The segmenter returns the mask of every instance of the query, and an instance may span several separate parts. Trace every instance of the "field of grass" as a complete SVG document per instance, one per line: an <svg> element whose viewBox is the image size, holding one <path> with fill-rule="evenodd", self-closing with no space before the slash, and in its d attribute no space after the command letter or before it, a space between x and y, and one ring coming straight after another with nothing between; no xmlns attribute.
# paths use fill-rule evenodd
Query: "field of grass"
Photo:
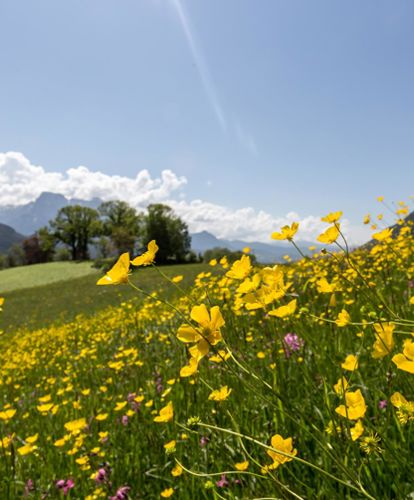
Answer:
<svg viewBox="0 0 414 500"><path fill-rule="evenodd" d="M338 223L339 214L331 214L323 240L337 243L337 253L321 253L289 265L254 268L247 254L230 266L225 259L206 265L160 268L168 277L161 276L156 268L139 269L130 278L122 265L108 272L111 280L127 284L96 287L97 274L32 289L7 293L1 314L13 328L0 337L0 498L141 500L173 497L184 500L206 499L410 499L414 491L412 460L414 453L414 239L411 225L404 226L394 239L388 230L374 230L374 245L349 254ZM19 314L36 318L31 329L18 329ZM171 276L185 274L184 280L173 284ZM281 234L294 237L294 226ZM49 323L67 311L58 324Z"/></svg>
<svg viewBox="0 0 414 500"><path fill-rule="evenodd" d="M84 277L89 274L96 274L96 269L93 268L90 262L81 262L77 263L69 262L51 262L53 263L40 264L11 268L0 271L0 294L17 290L42 286L61 281Z"/></svg>
<svg viewBox="0 0 414 500"><path fill-rule="evenodd" d="M13 332L16 328L24 326L34 328L72 320L79 314L89 316L111 305L117 305L136 296L136 292L130 287L123 286L117 287L97 287L96 282L104 273L91 267L89 263L50 263L33 266L26 266L0 271L0 295L6 299L8 305L0 317L0 328L8 332ZM154 268L142 268L132 274L131 281L151 291L163 288L167 294L174 292L175 288L167 283ZM187 265L167 266L160 268L169 277L184 275L183 285L188 286L199 272L208 268L203 264L191 264ZM8 276L3 284L3 273ZM78 274L83 268L84 276ZM59 276L59 270L63 271Z"/></svg>

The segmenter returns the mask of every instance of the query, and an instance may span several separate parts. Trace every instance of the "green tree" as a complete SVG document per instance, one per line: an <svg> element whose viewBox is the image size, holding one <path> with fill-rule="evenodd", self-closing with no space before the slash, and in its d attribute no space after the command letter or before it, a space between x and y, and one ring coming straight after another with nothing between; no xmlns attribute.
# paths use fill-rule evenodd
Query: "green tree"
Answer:
<svg viewBox="0 0 414 500"><path fill-rule="evenodd" d="M182 262L186 261L191 249L191 240L186 223L176 216L173 211L169 206L162 204L152 204L148 206L148 211L144 218L143 242L146 244L155 238L159 247L156 259L157 263L163 264L169 262Z"/></svg>
<svg viewBox="0 0 414 500"><path fill-rule="evenodd" d="M142 217L138 214L136 210L127 203L123 201L116 200L102 203L98 208L103 224L103 231L104 235L109 237L118 254L125 252L133 253L136 242L141 232L142 224Z"/></svg>
<svg viewBox="0 0 414 500"><path fill-rule="evenodd" d="M72 260L87 260L89 256L88 246L93 242L93 238L100 235L102 231L102 225L100 220L98 211L91 208L78 205L69 205L60 209L55 219L50 222L51 228L56 239L68 246L71 252Z"/></svg>

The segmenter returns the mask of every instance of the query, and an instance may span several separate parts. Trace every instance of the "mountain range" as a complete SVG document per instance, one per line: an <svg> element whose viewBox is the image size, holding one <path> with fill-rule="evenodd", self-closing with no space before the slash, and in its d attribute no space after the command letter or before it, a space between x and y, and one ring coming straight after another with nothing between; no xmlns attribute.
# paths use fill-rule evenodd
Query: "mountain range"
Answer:
<svg viewBox="0 0 414 500"><path fill-rule="evenodd" d="M78 204L96 209L102 201L97 197L89 201L77 199L68 199L60 194L44 192L34 201L23 205L0 207L0 223L3 228L0 232L0 252L5 252L12 244L23 240L25 235L30 235L40 228L47 225L51 219L55 217L58 210L65 206ZM251 248L252 252L260 262L270 263L282 260L283 256L288 255L295 259L299 256L297 252L288 242L268 243L221 239L206 231L191 234L192 242L192 249L197 253L203 254L206 250L218 247L234 250L241 250L247 246ZM301 242L300 246L304 253L309 253L307 247L314 244L310 242Z"/></svg>

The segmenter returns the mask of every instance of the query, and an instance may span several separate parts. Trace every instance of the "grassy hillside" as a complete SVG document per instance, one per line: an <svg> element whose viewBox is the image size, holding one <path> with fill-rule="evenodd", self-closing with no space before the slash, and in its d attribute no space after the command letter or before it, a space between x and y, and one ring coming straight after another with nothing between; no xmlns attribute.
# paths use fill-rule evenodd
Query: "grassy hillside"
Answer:
<svg viewBox="0 0 414 500"><path fill-rule="evenodd" d="M78 263L70 262L51 262L51 263L23 266L7 269L0 271L0 294L11 291L41 286L65 280L83 277L89 274L96 273L96 269L93 268L90 262L82 262Z"/></svg>
<svg viewBox="0 0 414 500"><path fill-rule="evenodd" d="M96 287L96 280L104 274L92 268L89 263L50 263L11 269L0 272L0 293L6 300L7 306L0 317L0 329L10 331L21 326L27 326L35 328L57 322L70 321L80 314L92 315L99 310L111 305L117 305L124 301L139 296L130 286L107 287ZM155 268L141 268L133 274L131 281L144 289L151 290L168 286ZM191 264L178 266L167 266L160 269L168 276L184 275L182 286L189 284L199 272L206 269L206 264ZM171 285L170 292L175 288Z"/></svg>

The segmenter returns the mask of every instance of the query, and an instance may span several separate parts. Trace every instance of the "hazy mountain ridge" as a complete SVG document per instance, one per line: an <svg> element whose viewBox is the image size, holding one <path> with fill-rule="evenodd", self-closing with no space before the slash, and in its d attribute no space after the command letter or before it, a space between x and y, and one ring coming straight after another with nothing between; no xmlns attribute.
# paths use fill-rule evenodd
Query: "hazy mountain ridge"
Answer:
<svg viewBox="0 0 414 500"><path fill-rule="evenodd" d="M7 252L12 245L17 243L21 243L26 237L16 232L13 228L8 225L0 223L0 253Z"/></svg>
<svg viewBox="0 0 414 500"><path fill-rule="evenodd" d="M12 227L18 232L28 235L32 234L43 226L47 225L49 221L55 217L58 210L68 205L74 205L78 204L93 208L97 208L101 202L97 197L89 201L76 199L68 199L60 194L47 192L43 192L36 200L24 205L0 207L0 222L8 225Z"/></svg>

